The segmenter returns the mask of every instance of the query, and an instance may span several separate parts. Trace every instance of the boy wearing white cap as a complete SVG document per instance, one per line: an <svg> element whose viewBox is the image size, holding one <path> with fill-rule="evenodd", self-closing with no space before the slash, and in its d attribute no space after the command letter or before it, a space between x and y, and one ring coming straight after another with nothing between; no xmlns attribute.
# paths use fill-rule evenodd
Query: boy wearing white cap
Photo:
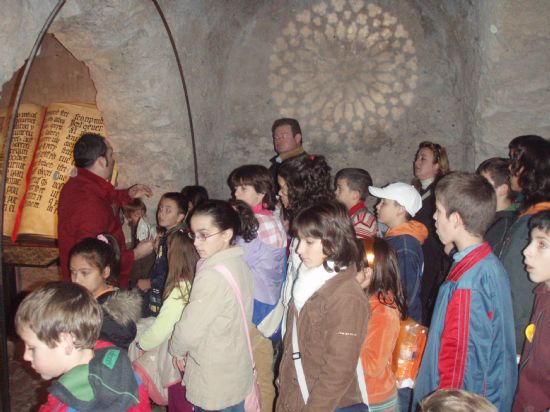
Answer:
<svg viewBox="0 0 550 412"><path fill-rule="evenodd" d="M369 191L372 195L381 199L376 207L378 222L385 224L389 228L383 235L396 251L402 283L406 293L409 316L421 324L422 318L422 307L420 297L421 282L424 263L424 259L421 246L428 235L428 229L421 223L412 219L422 206L421 196L413 186L398 181L383 188L369 186Z"/></svg>

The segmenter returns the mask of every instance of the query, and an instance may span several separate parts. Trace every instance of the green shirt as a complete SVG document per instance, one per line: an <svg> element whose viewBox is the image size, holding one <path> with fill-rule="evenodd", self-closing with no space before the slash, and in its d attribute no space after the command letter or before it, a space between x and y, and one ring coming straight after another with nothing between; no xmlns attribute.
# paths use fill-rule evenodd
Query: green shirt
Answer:
<svg viewBox="0 0 550 412"><path fill-rule="evenodd" d="M146 351L154 348L170 337L172 333L175 323L180 320L181 315L189 300L189 294L191 287L190 282L186 281L179 282L179 287L174 288L162 304L160 311L154 322L141 336L139 340L139 346Z"/></svg>

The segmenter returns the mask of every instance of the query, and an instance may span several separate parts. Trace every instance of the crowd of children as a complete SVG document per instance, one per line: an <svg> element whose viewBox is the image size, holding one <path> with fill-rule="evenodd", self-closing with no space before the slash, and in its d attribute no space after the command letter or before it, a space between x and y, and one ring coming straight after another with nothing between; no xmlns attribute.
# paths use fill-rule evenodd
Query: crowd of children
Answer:
<svg viewBox="0 0 550 412"><path fill-rule="evenodd" d="M550 408L550 293L550 141L530 134L511 140L509 158L491 158L481 163L475 173L450 172L446 150L437 143L422 142L416 152L413 183L394 182L377 188L366 169L343 168L333 177L325 157L301 152L278 163L272 170L260 165L243 165L233 170L227 180L233 198L229 201L209 199L205 187L192 186L162 195L157 210L157 226L146 223L144 202L137 200L122 209L130 227L128 243L134 248L143 240L155 239L155 258L147 277L138 280L133 290L116 289L121 258L116 239L106 232L80 241L70 251L69 266L72 283L51 283L26 296L16 313L16 329L25 344L25 358L44 379L57 378L41 411L150 411L149 398L169 411L280 412L309 411L543 411ZM427 342L414 385L398 388L395 367L400 329L405 320L429 326ZM279 122L275 129L293 125ZM374 210L368 205L378 199Z"/></svg>

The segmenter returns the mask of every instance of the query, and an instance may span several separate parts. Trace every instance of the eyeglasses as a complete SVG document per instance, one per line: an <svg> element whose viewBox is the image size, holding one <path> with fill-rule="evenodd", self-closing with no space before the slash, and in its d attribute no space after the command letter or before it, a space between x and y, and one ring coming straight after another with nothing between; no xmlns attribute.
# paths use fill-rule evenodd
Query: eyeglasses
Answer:
<svg viewBox="0 0 550 412"><path fill-rule="evenodd" d="M193 232L189 232L187 233L189 238L192 240L194 240L201 241L201 242L205 241L209 238L218 234L222 232L223 231L218 231L218 232L208 235L206 235L202 233L197 234Z"/></svg>

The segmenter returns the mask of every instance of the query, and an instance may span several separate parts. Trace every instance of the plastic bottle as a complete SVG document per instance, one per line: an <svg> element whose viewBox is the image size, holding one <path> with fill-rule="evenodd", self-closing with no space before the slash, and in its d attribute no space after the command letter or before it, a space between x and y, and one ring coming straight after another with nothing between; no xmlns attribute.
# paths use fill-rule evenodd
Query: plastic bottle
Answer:
<svg viewBox="0 0 550 412"><path fill-rule="evenodd" d="M413 387L419 368L423 352L426 344L427 328L419 324L411 318L408 318L401 322L400 331L393 357L393 368L396 376L398 388L407 387Z"/></svg>

